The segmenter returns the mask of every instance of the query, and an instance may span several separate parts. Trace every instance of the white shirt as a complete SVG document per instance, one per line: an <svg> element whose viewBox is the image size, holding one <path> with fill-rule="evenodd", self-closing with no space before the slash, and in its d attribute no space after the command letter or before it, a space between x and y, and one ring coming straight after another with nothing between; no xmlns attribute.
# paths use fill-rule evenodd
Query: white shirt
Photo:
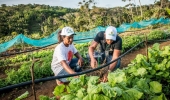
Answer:
<svg viewBox="0 0 170 100"><path fill-rule="evenodd" d="M63 44L63 42L60 43L60 44L56 46L55 51L54 49L53 57L51 65L51 68L55 74L56 75L64 68L62 67L60 62L63 60L65 60L68 65L70 64L71 60L73 57L76 52L77 54L77 49L75 48L73 44L72 44L67 47Z"/></svg>

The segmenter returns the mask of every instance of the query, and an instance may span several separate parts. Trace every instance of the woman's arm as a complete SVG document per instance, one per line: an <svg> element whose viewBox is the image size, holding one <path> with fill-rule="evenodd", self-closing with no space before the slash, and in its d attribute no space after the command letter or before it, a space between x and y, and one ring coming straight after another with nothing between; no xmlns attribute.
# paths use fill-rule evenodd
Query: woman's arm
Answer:
<svg viewBox="0 0 170 100"><path fill-rule="evenodd" d="M81 55L80 55L78 51L76 54L75 52L75 56L79 59L82 59Z"/></svg>

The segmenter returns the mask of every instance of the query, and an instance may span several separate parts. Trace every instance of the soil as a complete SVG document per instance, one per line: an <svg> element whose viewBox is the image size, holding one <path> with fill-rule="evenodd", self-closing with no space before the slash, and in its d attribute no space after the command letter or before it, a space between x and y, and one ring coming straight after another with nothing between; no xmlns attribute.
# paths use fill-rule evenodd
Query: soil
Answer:
<svg viewBox="0 0 170 100"><path fill-rule="evenodd" d="M34 100L35 98L33 94L32 85L29 86L23 87L22 87L7 91L4 91L0 96L0 100L13 100L19 96L27 91L29 92L29 93L28 97L23 100ZM55 87L56 87L56 83L55 80L51 80L53 81L42 82L35 85L36 97L37 100L39 100L39 96L42 95L43 95L47 96L52 97L54 96L52 92L53 92ZM121 68L126 67L131 61L132 60L136 57L137 54L144 54L145 56L146 52L146 48L144 47L139 49L138 49L131 52L124 56L121 60ZM88 73L88 75L101 75L103 70L105 69L101 69L101 70L91 73ZM160 45L161 47L164 46L170 45L170 41L166 41L168 42L161 42ZM148 47L152 46L152 44L148 44Z"/></svg>

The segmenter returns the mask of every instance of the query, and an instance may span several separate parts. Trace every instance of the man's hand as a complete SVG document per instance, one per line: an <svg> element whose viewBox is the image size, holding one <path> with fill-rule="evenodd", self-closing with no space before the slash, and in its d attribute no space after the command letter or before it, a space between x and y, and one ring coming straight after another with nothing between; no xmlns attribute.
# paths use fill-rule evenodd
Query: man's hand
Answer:
<svg viewBox="0 0 170 100"><path fill-rule="evenodd" d="M74 78L79 78L79 76L74 76Z"/></svg>
<svg viewBox="0 0 170 100"><path fill-rule="evenodd" d="M101 81L105 82L109 81L108 80L107 76L108 78L108 72L106 72L103 76L103 80Z"/></svg>
<svg viewBox="0 0 170 100"><path fill-rule="evenodd" d="M108 70L103 76L103 78L102 82L107 82L108 81L108 77L107 79L108 76L108 73L112 72L110 71L112 70Z"/></svg>
<svg viewBox="0 0 170 100"><path fill-rule="evenodd" d="M91 59L91 66L92 68L96 68L97 67L97 63L96 59Z"/></svg>

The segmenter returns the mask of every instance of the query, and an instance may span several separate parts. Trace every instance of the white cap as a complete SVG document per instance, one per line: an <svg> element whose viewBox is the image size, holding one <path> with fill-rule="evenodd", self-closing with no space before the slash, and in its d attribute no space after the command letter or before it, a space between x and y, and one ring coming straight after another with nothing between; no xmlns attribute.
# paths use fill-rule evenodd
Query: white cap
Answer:
<svg viewBox="0 0 170 100"><path fill-rule="evenodd" d="M106 39L111 39L115 41L117 36L117 31L115 27L111 26L110 26L108 27L107 27L105 32L106 36Z"/></svg>
<svg viewBox="0 0 170 100"><path fill-rule="evenodd" d="M64 27L61 32L61 35L70 36L71 35L75 35L75 34L72 28L70 27Z"/></svg>

